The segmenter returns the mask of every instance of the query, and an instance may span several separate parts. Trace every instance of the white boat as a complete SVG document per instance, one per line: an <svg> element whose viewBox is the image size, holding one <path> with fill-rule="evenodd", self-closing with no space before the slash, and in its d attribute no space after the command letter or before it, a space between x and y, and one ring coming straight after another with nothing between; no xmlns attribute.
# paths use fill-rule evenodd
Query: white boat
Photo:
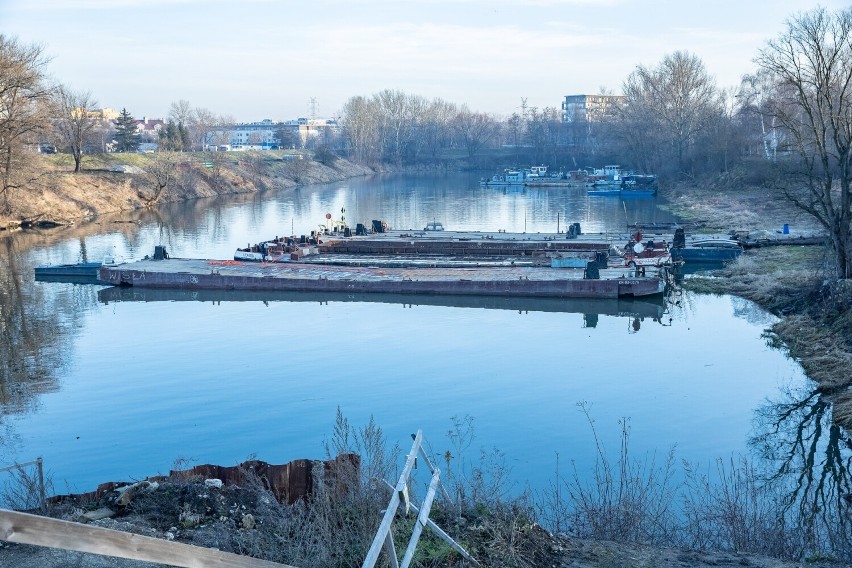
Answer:
<svg viewBox="0 0 852 568"><path fill-rule="evenodd" d="M480 187L522 185L535 182L546 178L547 166L533 166L529 168L519 169L507 169L501 174L497 174L489 178L484 178L480 180Z"/></svg>

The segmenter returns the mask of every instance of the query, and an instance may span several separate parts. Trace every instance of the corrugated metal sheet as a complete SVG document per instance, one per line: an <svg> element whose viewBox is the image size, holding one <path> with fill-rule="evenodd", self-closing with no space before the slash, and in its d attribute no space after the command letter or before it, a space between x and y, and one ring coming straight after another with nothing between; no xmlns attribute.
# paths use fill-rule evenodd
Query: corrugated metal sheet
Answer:
<svg viewBox="0 0 852 568"><path fill-rule="evenodd" d="M170 471L170 476L184 478L200 477L206 479L219 479L225 484L245 484L248 475L255 475L275 496L281 502L291 504L311 493L313 487L316 468L322 466L324 480L338 490L344 490L347 482L360 471L360 455L347 453L327 461L300 459L281 465L270 464L259 460L246 461L236 466L224 466L208 464L199 465L187 470ZM81 503L97 501L108 494L130 484L126 482L107 482L99 485L96 491L79 494L71 494L52 497L48 501L52 503L71 501ZM164 480L162 476L149 478L148 481Z"/></svg>

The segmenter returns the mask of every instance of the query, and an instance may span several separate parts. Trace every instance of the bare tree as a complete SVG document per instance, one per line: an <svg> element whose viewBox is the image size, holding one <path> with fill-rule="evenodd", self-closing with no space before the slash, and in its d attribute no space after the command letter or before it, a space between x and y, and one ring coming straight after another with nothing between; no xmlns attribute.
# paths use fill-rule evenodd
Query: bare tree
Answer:
<svg viewBox="0 0 852 568"><path fill-rule="evenodd" d="M405 148L410 140L416 118L412 97L401 91L387 89L373 96L379 110L381 119L381 137L386 158L397 163L401 162Z"/></svg>
<svg viewBox="0 0 852 568"><path fill-rule="evenodd" d="M380 114L377 102L362 96L357 96L349 99L344 105L342 110L341 123L344 133L349 145L350 155L356 162L364 163L379 159L379 144Z"/></svg>
<svg viewBox="0 0 852 568"><path fill-rule="evenodd" d="M175 123L180 123L185 125L190 123L194 115L194 111L189 101L181 99L181 100L171 103L168 117Z"/></svg>
<svg viewBox="0 0 852 568"><path fill-rule="evenodd" d="M91 115L96 109L97 102L92 98L91 92L76 92L61 86L57 93L57 114L55 126L61 140L70 149L75 163L74 173L81 171L84 146L88 143L98 121Z"/></svg>
<svg viewBox="0 0 852 568"><path fill-rule="evenodd" d="M835 257L837 276L849 279L852 266L852 186L852 42L852 7L832 13L822 7L789 18L785 31L761 50L756 63L774 78L778 95L771 113L782 127L790 157L779 165L787 170L784 193L794 204L814 217L829 232Z"/></svg>
<svg viewBox="0 0 852 568"><path fill-rule="evenodd" d="M535 163L545 163L554 158L561 128L561 123L559 113L554 107L547 107L540 111L537 107L532 107L528 110L527 131L527 139L532 148L534 153L532 158Z"/></svg>
<svg viewBox="0 0 852 568"><path fill-rule="evenodd" d="M20 188L31 176L27 175L30 153L26 148L27 144L38 143L38 135L46 125L47 107L53 91L46 81L44 69L47 62L41 46L20 44L16 39L0 34L0 191L3 195L3 209L8 213L11 209L9 202L9 190Z"/></svg>
<svg viewBox="0 0 852 568"><path fill-rule="evenodd" d="M432 160L437 160L441 150L450 146L452 141L452 126L453 120L458 111L457 106L440 99L435 99L429 105L420 120L420 136L426 152Z"/></svg>
<svg viewBox="0 0 852 568"><path fill-rule="evenodd" d="M153 154L145 169L147 179L150 185L150 191L137 191L137 195L148 206L154 205L161 200L164 194L177 178L178 170L178 153L169 151L160 151Z"/></svg>
<svg viewBox="0 0 852 568"><path fill-rule="evenodd" d="M692 174L691 153L698 149L697 143L700 137L713 123L721 113L720 97L713 78L707 72L701 59L684 51L679 51L665 56L658 66L651 68L640 65L629 75L624 84L625 105L616 108L616 131L642 167L658 169L672 161L676 172Z"/></svg>
<svg viewBox="0 0 852 568"><path fill-rule="evenodd" d="M744 119L749 119L761 127L758 136L763 157L767 160L776 161L779 138L777 119L772 112L773 100L776 91L771 75L765 70L761 70L756 73L745 75L742 79L739 91L737 95L740 103L740 113Z"/></svg>
<svg viewBox="0 0 852 568"><path fill-rule="evenodd" d="M483 113L473 112L469 110L467 106L462 106L455 120L455 129L461 143L468 153L468 157L472 158L475 154L489 142L497 136L499 129L499 125L493 116Z"/></svg>

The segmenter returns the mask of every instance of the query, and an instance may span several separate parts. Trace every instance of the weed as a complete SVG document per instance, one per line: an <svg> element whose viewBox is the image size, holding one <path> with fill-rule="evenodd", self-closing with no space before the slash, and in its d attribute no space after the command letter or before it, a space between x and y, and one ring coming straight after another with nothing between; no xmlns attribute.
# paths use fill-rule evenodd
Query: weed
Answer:
<svg viewBox="0 0 852 568"><path fill-rule="evenodd" d="M649 543L671 543L676 534L676 514L673 508L674 495L673 478L674 453L672 449L661 463L657 463L656 455L648 456L642 461L632 458L629 452L629 420L625 418L620 421L622 428L620 452L615 463L606 453L598 436L586 404L580 402L579 407L589 422L596 448L596 459L590 482L586 481L575 467L570 478L563 481L570 503L567 522L573 534L584 538Z"/></svg>

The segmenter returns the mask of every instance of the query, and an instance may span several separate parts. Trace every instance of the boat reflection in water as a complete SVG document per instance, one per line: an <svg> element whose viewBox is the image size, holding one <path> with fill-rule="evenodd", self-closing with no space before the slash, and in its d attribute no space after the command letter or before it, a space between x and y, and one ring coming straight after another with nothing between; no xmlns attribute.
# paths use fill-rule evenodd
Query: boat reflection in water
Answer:
<svg viewBox="0 0 852 568"><path fill-rule="evenodd" d="M125 287L108 287L98 291L98 300L103 303L120 302L192 301L218 303L223 302L314 302L326 304L330 302L359 302L397 304L405 306L437 306L484 309L513 310L520 313L539 312L579 313L584 315L584 327L596 327L599 315L633 318L632 330L638 331L640 322L647 318L662 324L667 305L664 297L656 296L638 298L598 299L572 298L534 298L491 296L443 295L420 295L365 293L358 294L336 293L255 291L170 289Z"/></svg>

